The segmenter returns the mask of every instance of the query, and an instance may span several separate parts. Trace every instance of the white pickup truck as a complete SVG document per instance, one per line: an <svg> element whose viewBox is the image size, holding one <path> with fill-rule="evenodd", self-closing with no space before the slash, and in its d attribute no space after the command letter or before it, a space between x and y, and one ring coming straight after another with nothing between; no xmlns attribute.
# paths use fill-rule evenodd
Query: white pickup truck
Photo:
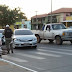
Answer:
<svg viewBox="0 0 72 72"><path fill-rule="evenodd" d="M48 24L44 25L43 30L32 30L32 31L35 35L37 37L37 41L39 44L41 40L50 40L48 41L53 42L55 39L55 41L57 45L61 45L63 42L64 41L70 41L72 44L72 29L70 29L66 28L64 24L60 23L51 23L53 24Z"/></svg>

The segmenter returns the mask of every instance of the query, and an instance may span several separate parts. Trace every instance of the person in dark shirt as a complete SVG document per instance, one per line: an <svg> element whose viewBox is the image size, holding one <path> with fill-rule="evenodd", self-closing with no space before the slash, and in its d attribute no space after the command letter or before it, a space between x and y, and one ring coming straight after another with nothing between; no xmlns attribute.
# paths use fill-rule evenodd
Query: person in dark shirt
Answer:
<svg viewBox="0 0 72 72"><path fill-rule="evenodd" d="M13 54L13 49L11 41L12 41L12 36L13 32L9 27L9 25L6 25L6 27L3 33L3 34L5 37L5 42L8 53L9 55L10 53L10 49Z"/></svg>

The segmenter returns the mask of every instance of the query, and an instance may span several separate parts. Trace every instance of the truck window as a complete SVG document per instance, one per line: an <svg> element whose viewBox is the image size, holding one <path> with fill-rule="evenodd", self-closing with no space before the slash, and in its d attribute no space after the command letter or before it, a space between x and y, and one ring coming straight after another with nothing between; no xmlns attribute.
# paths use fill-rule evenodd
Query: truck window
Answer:
<svg viewBox="0 0 72 72"><path fill-rule="evenodd" d="M46 29L46 31L48 27L50 31L50 25L47 25Z"/></svg>
<svg viewBox="0 0 72 72"><path fill-rule="evenodd" d="M44 30L45 25L43 25L42 30Z"/></svg>
<svg viewBox="0 0 72 72"><path fill-rule="evenodd" d="M53 25L52 26L53 30L63 29L67 29L66 28L63 24L55 24Z"/></svg>

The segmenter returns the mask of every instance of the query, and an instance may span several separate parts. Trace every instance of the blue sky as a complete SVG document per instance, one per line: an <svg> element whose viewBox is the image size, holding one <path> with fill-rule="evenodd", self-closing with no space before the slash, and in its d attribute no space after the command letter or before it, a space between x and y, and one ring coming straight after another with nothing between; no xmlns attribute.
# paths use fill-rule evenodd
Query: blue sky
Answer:
<svg viewBox="0 0 72 72"><path fill-rule="evenodd" d="M47 13L51 12L51 0L0 0L0 5L4 5L4 4L10 7L11 9L19 7L21 8L21 11L25 13L28 19L29 19L33 16L36 15L36 12L34 11L37 11L37 14L41 14ZM72 0L52 0L52 11L53 11L60 8L72 8Z"/></svg>

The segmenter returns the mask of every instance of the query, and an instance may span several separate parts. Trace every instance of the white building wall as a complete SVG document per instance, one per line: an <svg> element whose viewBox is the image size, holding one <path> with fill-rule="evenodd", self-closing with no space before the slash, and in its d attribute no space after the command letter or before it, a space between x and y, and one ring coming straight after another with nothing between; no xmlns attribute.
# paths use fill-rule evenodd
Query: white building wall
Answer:
<svg viewBox="0 0 72 72"><path fill-rule="evenodd" d="M63 20L63 15L64 17L63 13L61 13L56 16L57 20L57 22L62 22Z"/></svg>
<svg viewBox="0 0 72 72"><path fill-rule="evenodd" d="M62 22L64 17L64 13L61 13L60 16L60 22Z"/></svg>

